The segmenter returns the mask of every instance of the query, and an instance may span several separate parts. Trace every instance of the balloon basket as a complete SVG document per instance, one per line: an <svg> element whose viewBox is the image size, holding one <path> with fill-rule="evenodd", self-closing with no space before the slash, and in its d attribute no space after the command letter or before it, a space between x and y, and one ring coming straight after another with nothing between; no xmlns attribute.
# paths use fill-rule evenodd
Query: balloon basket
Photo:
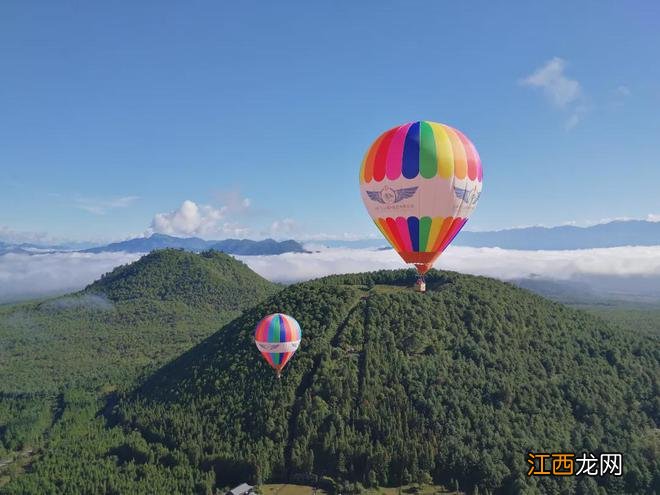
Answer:
<svg viewBox="0 0 660 495"><path fill-rule="evenodd" d="M425 293L426 291L426 285L425 281L423 277L419 277L416 282L414 288L416 292Z"/></svg>

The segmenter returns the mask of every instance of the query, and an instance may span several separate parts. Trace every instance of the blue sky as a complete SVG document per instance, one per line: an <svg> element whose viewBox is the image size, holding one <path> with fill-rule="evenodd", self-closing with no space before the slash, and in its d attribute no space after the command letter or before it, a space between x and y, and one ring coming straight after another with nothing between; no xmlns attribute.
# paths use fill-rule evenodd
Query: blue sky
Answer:
<svg viewBox="0 0 660 495"><path fill-rule="evenodd" d="M643 218L659 214L660 152L660 8L657 2L506 2L506 8L493 2L191 2L8 2L0 3L0 170L4 179L0 191L0 235L41 232L54 238L108 240L155 230L217 238L236 235L311 238L322 236L362 236L376 234L359 197L357 175L363 154L379 132L406 121L424 119L443 122L463 130L478 147L484 166L484 194L467 228L478 230L537 224L582 223L617 217Z"/></svg>

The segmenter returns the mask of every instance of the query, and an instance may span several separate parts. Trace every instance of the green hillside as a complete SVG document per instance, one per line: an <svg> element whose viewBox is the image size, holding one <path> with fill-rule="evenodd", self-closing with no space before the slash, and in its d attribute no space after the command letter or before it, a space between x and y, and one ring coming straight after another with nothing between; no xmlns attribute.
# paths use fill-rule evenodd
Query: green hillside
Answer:
<svg viewBox="0 0 660 495"><path fill-rule="evenodd" d="M626 453L629 472L626 487L634 494L648 488L657 469L644 455L642 446L651 441L658 417L657 385L659 354L658 342L612 330L602 321L493 280L435 272L429 279L430 292L422 296L403 288L411 278L406 272L384 272L375 275L341 276L292 287L232 323L150 379L132 400L121 407L124 419L150 439L181 448L193 460L213 467L221 483L233 482L246 475L254 479L279 479L310 473L354 480L371 486L433 479L446 484L456 479L464 489L478 483L483 488L508 490L523 483L526 451L612 450ZM304 344L281 382L275 381L250 342L250 333L260 316L276 310L294 314L304 329ZM549 482L563 488L576 481L572 479Z"/></svg>
<svg viewBox="0 0 660 495"><path fill-rule="evenodd" d="M235 311L248 307L262 299L265 294L272 293L274 285L254 272L243 263L226 254L215 251L209 251L197 254L171 249L157 250L135 262L115 269L84 289L88 293L102 293L114 302L140 299L179 302L195 307L205 307L221 310Z"/></svg>
<svg viewBox="0 0 660 495"><path fill-rule="evenodd" d="M48 300L0 307L0 377L0 392L15 393L53 391L65 384L70 386L76 383L100 385L112 380L121 381L143 369L152 369L196 344L246 308L278 290L276 286L257 275L244 264L225 254L214 252L196 254L175 250L155 251L131 264L117 268L79 293Z"/></svg>
<svg viewBox="0 0 660 495"><path fill-rule="evenodd" d="M6 493L76 493L79 486L101 493L202 493L242 481L320 481L325 488L343 493L357 493L361 486L394 486L416 482L433 483L478 493L651 493L659 487L658 445L660 350L657 337L611 327L602 320L491 279L433 271L428 278L429 293L422 295L408 289L412 272L399 271L330 277L289 287L253 308L151 376L142 386L116 403L98 404L62 397L71 426L56 435L47 453L26 473L4 487ZM526 452L624 452L624 477L527 478ZM279 382L254 348L250 335L259 317L280 310L297 318L303 329L303 344Z"/></svg>
<svg viewBox="0 0 660 495"><path fill-rule="evenodd" d="M6 456L21 450L41 447L50 436L54 425L66 409L68 392L74 390L93 391L90 401L99 393L128 389L138 380L200 342L248 307L280 289L249 270L243 263L221 253L192 254L174 250L153 253L128 266L120 267L79 293L48 300L0 307L0 486Z"/></svg>

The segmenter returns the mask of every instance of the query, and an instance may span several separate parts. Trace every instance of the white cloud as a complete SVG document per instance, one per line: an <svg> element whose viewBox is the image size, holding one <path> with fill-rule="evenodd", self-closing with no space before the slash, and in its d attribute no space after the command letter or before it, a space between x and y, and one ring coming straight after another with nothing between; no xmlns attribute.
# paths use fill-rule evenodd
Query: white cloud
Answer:
<svg viewBox="0 0 660 495"><path fill-rule="evenodd" d="M623 107L628 99L632 93L629 87L625 85L620 85L610 92L609 105L614 108L618 108Z"/></svg>
<svg viewBox="0 0 660 495"><path fill-rule="evenodd" d="M76 207L94 214L102 215L113 209L121 208L125 208L129 206L140 198L137 196L126 196L107 199L80 197L75 199Z"/></svg>
<svg viewBox="0 0 660 495"><path fill-rule="evenodd" d="M563 251L524 251L495 248L476 248L457 246L447 249L435 264L436 268L451 270L478 275L483 275L506 280L534 275L557 279L567 279L580 275L647 276L660 276L660 246L642 247L625 247ZM287 253L276 256L260 256L240 257L243 261L259 274L273 281L292 282L338 273L352 273L382 269L395 269L407 267L395 251L389 250L332 248L313 253Z"/></svg>
<svg viewBox="0 0 660 495"><path fill-rule="evenodd" d="M574 128L582 119L587 110L585 105L579 105L574 109L570 115L565 123L565 129L570 130Z"/></svg>
<svg viewBox="0 0 660 495"><path fill-rule="evenodd" d="M618 96L625 98L631 95L631 91L628 87L624 85L621 85L617 87L615 91Z"/></svg>
<svg viewBox="0 0 660 495"><path fill-rule="evenodd" d="M521 80L521 84L542 89L551 102L560 108L564 108L571 103L577 100L581 94L581 87L578 81L567 77L564 73L566 64L564 60L558 57L554 57L543 66L530 75Z"/></svg>
<svg viewBox="0 0 660 495"><path fill-rule="evenodd" d="M270 234L275 237L290 236L297 228L297 224L292 218L286 218L281 220L277 220L272 223L270 227Z"/></svg>
<svg viewBox="0 0 660 495"><path fill-rule="evenodd" d="M207 205L199 205L190 200L185 200L178 209L167 213L159 213L155 215L152 221L151 228L153 232L171 235L190 236L202 236L214 233L220 228L220 221L224 218L226 211L225 207L217 208Z"/></svg>
<svg viewBox="0 0 660 495"><path fill-rule="evenodd" d="M248 213L251 209L251 202L249 198L241 197L239 192L221 193L226 203L219 207L199 204L191 200L185 200L178 209L167 213L157 213L154 217L150 227L144 234L160 233L177 236L196 236L204 238L251 237L252 229L236 221L236 217L240 217Z"/></svg>
<svg viewBox="0 0 660 495"><path fill-rule="evenodd" d="M566 63L562 58L554 57L530 75L519 81L521 85L541 89L551 103L558 108L570 113L565 125L566 129L570 130L578 124L586 112L587 109L583 102L583 93L581 85L577 80L567 77L565 73Z"/></svg>
<svg viewBox="0 0 660 495"><path fill-rule="evenodd" d="M251 229L238 223L226 222L221 225L219 229L216 229L216 236L222 237L233 238L246 238L251 237L252 233Z"/></svg>
<svg viewBox="0 0 660 495"><path fill-rule="evenodd" d="M651 213L647 215L646 220L650 222L660 222L660 214L655 214Z"/></svg>
<svg viewBox="0 0 660 495"><path fill-rule="evenodd" d="M72 252L68 253L34 254L7 254L0 256L0 302L40 297L55 294L59 294L81 289L98 278L103 274L112 270L116 266L132 262L139 258L142 254L114 253L103 253L97 254Z"/></svg>
<svg viewBox="0 0 660 495"><path fill-rule="evenodd" d="M218 204L223 205L224 210L227 214L236 215L243 215L249 213L252 208L252 203L250 199L242 196L240 189L236 188L228 190L218 191L213 195Z"/></svg>

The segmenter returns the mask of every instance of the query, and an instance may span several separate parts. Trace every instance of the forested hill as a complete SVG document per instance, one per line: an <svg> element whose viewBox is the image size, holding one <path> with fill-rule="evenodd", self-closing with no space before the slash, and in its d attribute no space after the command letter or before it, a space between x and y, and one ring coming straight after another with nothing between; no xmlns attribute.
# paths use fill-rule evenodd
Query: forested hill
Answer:
<svg viewBox="0 0 660 495"><path fill-rule="evenodd" d="M659 416L658 384L660 353L657 338L640 336L504 283L484 278L432 271L428 278L429 293L420 295L407 288L415 277L408 270L331 277L289 287L246 313L151 377L139 390L119 404L120 421L149 441L126 446L125 461L177 465L195 479L222 486L241 481L308 479L323 476L370 485L397 485L413 481L434 481L472 491L475 487L497 493L597 493L599 483L611 493L649 493L658 486L657 431ZM624 477L527 478L526 452L624 452ZM279 382L256 350L250 336L259 318L274 311L288 312L301 323L303 343Z"/></svg>
<svg viewBox="0 0 660 495"><path fill-rule="evenodd" d="M220 253L195 254L173 250L153 252L132 264L118 268L81 292L47 300L0 306L0 493L40 494L51 493L154 493L153 478L145 478L143 491L139 490L133 473L120 478L125 484L115 489L112 466L116 467L108 451L122 443L127 436L119 428L107 429L103 414L115 400L116 394L132 389L142 376L147 376L217 331L247 308L276 292L280 288L255 274L239 261ZM190 489L179 477L173 476L174 489L166 489L164 493L189 493ZM92 475L89 468L100 474L102 481Z"/></svg>
<svg viewBox="0 0 660 495"><path fill-rule="evenodd" d="M208 306L223 310L235 310L249 307L276 290L276 286L254 272L243 263L226 254L215 251L209 251L197 254L175 249L165 249L152 252L133 263L116 268L86 288L85 293L102 293L115 302L139 299L154 299L164 301L178 301L194 307Z"/></svg>
<svg viewBox="0 0 660 495"><path fill-rule="evenodd" d="M120 266L81 292L48 300L0 306L0 394L52 393L67 385L82 384L86 387L105 385L129 388L136 373L152 371L197 344L246 309L280 289L253 272L241 262L225 254L214 252L196 254L175 250L154 251L132 264ZM3 436L3 419L0 413L0 444Z"/></svg>

